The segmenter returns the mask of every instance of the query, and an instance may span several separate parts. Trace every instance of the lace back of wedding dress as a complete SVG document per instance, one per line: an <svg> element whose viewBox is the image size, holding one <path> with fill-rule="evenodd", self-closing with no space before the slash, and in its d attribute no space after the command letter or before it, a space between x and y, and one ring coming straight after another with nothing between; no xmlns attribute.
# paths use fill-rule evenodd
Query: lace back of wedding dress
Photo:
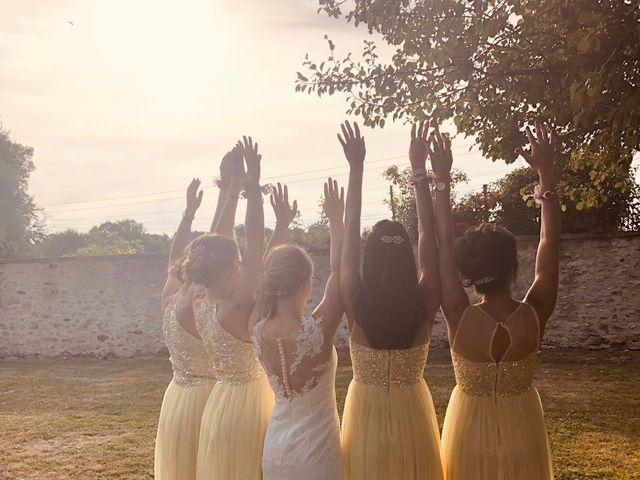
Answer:
<svg viewBox="0 0 640 480"><path fill-rule="evenodd" d="M258 322L254 328L252 339L258 351L259 356L268 375L272 388L278 398L291 400L307 393L316 386L329 369L332 358L333 343L325 338L322 326L322 317L302 317L300 328L287 337L273 338L264 335L263 330L265 325L269 320L264 319Z"/></svg>

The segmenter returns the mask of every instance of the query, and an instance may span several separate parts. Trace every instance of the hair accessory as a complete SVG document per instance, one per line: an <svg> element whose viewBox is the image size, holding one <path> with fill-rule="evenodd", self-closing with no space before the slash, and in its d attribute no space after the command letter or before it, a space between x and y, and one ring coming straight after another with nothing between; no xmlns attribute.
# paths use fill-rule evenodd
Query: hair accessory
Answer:
<svg viewBox="0 0 640 480"><path fill-rule="evenodd" d="M394 244L400 244L404 242L405 240L402 236L398 235L390 236L392 235L383 235L381 238L381 242L384 243L389 244L393 243Z"/></svg>
<svg viewBox="0 0 640 480"><path fill-rule="evenodd" d="M495 280L497 278L494 276L485 276L487 277L483 277L477 280L472 282L474 286L475 285L482 285L487 284Z"/></svg>
<svg viewBox="0 0 640 480"><path fill-rule="evenodd" d="M194 254L202 254L206 252L206 247L203 245L197 245L191 249L191 253Z"/></svg>

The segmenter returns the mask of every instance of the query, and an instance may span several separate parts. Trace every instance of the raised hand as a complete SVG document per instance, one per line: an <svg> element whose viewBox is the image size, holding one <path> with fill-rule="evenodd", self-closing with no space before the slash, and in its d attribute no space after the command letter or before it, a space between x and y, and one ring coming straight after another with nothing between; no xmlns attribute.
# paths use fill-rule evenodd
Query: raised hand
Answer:
<svg viewBox="0 0 640 480"><path fill-rule="evenodd" d="M243 136L243 153L247 168L247 182L253 184L258 184L260 179L260 166L261 156L258 152L258 143L253 143L252 137Z"/></svg>
<svg viewBox="0 0 640 480"><path fill-rule="evenodd" d="M221 162L220 167L220 179L223 185L227 186L231 185L234 181L244 177L245 173L243 158L243 145L239 140L231 151L226 153Z"/></svg>
<svg viewBox="0 0 640 480"><path fill-rule="evenodd" d="M411 131L411 139L409 151L409 157L412 169L414 170L421 169L425 169L426 161L429 151L428 128L428 124L426 121L422 121L418 124L413 124Z"/></svg>
<svg viewBox="0 0 640 480"><path fill-rule="evenodd" d="M330 222L342 222L344 213L344 187L338 189L337 181L333 180L330 176L324 186L323 210Z"/></svg>
<svg viewBox="0 0 640 480"><path fill-rule="evenodd" d="M185 212L185 216L190 218L194 217L195 213L200 206L202 201L203 195L203 191L201 190L198 192L201 182L198 178L194 178L191 182L187 189L187 206Z"/></svg>
<svg viewBox="0 0 640 480"><path fill-rule="evenodd" d="M343 148L345 156L352 167L358 166L362 167L366 153L364 138L360 133L358 125L354 121L353 129L349 121L345 121L341 126L343 137L339 133L337 137Z"/></svg>
<svg viewBox="0 0 640 480"><path fill-rule="evenodd" d="M446 134L442 135L437 126L435 126L429 138L428 151L431 162L432 168L435 174L436 179L447 182L449 181L453 161L451 149L451 142L450 137Z"/></svg>
<svg viewBox="0 0 640 480"><path fill-rule="evenodd" d="M298 212L297 207L297 202L295 199L290 207L288 196L288 186L277 183L276 187L274 187L270 197L271 204L275 213L277 224L287 227L292 223Z"/></svg>
<svg viewBox="0 0 640 480"><path fill-rule="evenodd" d="M517 151L531 166L537 170L540 176L551 176L555 178L555 169L554 162L556 154L556 135L553 130L549 131L546 126L539 122L535 122L535 136L530 127L526 126L526 133L529 143L529 148L525 149L519 148Z"/></svg>

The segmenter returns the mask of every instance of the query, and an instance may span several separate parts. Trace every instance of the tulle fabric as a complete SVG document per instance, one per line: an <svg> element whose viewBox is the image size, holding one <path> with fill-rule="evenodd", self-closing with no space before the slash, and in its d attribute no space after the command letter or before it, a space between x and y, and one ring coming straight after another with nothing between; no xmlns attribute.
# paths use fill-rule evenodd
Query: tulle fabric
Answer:
<svg viewBox="0 0 640 480"><path fill-rule="evenodd" d="M156 480L196 480L196 463L201 420L203 412L214 383L191 386L180 386L171 381L165 393L159 419L155 451L154 471Z"/></svg>
<svg viewBox="0 0 640 480"><path fill-rule="evenodd" d="M197 480L261 480L261 466L264 438L274 403L274 397L265 375L256 379L242 384L217 383L214 387L204 410L197 460Z"/></svg>
<svg viewBox="0 0 640 480"><path fill-rule="evenodd" d="M371 387L355 381L350 384L345 402L342 429L342 440L344 480L388 480L392 479L413 480L442 480L443 476L441 463L439 433L433 401L427 383L423 380L413 385L385 388Z"/></svg>
<svg viewBox="0 0 640 480"><path fill-rule="evenodd" d="M521 394L510 396L470 396L455 386L450 399L444 423L442 439L442 453L446 480L548 480L553 478L552 466L541 402L537 390L533 387Z"/></svg>

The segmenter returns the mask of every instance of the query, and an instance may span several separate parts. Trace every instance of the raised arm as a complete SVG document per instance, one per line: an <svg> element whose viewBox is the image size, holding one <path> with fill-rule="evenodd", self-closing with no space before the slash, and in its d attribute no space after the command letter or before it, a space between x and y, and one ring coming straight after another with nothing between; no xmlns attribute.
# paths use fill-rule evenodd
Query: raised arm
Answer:
<svg viewBox="0 0 640 480"><path fill-rule="evenodd" d="M361 236L360 227L362 199L362 188L364 161L366 154L364 138L360 134L358 125L354 123L353 128L347 120L341 127L343 137L338 133L338 139L341 144L350 167L345 212L345 230L344 243L341 256L340 279L340 287L342 303L350 323L355 322L355 300L361 289L360 264L361 252Z"/></svg>
<svg viewBox="0 0 640 480"><path fill-rule="evenodd" d="M557 176L554 163L555 157L556 136L554 131L549 132L543 124L535 123L535 135L528 126L526 132L530 145L529 151L520 150L520 153L531 166L536 169L539 175L539 187L534 196L537 202L541 203L541 222L540 239L536 256L535 273L535 279L524 300L537 310L541 325L541 334L556 305L559 276L560 211L557 193Z"/></svg>
<svg viewBox="0 0 640 480"><path fill-rule="evenodd" d="M178 291L182 284L182 280L172 269L173 265L181 258L187 245L189 244L191 231L191 226L197 210L201 204L203 196L203 190L198 191L201 181L195 177L191 182L187 189L187 205L177 230L173 238L169 254L169 271L161 298L163 308L167 299Z"/></svg>
<svg viewBox="0 0 640 480"><path fill-rule="evenodd" d="M469 305L468 297L460 279L460 274L455 264L453 255L454 245L453 221L451 208L450 187L452 162L453 163L450 140L448 136L443 136L436 127L430 136L429 151L432 167L436 177L436 223L442 310L448 325L450 342L453 337L464 309Z"/></svg>
<svg viewBox="0 0 640 480"><path fill-rule="evenodd" d="M339 189L336 181L329 178L324 187L324 194L323 209L329 221L331 243L330 250L330 264L331 272L325 287L324 295L322 300L314 312L314 316L322 317L326 321L333 327L337 328L340 321L342 319L343 309L340 297L340 274L342 245L343 247L344 225L343 219L344 213L344 188Z"/></svg>
<svg viewBox="0 0 640 480"><path fill-rule="evenodd" d="M432 322L440 306L440 283L438 263L438 252L435 227L435 216L429 182L426 169L426 161L428 154L428 124L421 122L418 127L414 124L411 130L411 139L409 155L412 171L412 177L415 193L418 222L418 250L419 272L419 285L424 296L428 314L428 321Z"/></svg>
<svg viewBox="0 0 640 480"><path fill-rule="evenodd" d="M260 178L260 166L261 156L258 152L258 143L254 145L251 137L244 137L243 145L247 171L245 191L247 199L247 207L245 220L246 244L243 255L242 266L237 283L237 287L233 294L234 298L242 308L246 307L249 313L253 306L254 293L262 266L264 247L264 216L262 194L259 182Z"/></svg>
<svg viewBox="0 0 640 480"><path fill-rule="evenodd" d="M240 189L240 185L245 177L243 155L243 145L240 142L224 157L220 167L221 173L220 194L218 200L218 207L212 224L212 228L211 232L220 235L233 239L233 231L235 224L235 218Z"/></svg>
<svg viewBox="0 0 640 480"><path fill-rule="evenodd" d="M296 199L290 206L288 195L288 186L277 183L272 192L270 197L270 201L276 217L276 225L266 250L265 255L275 247L285 242L289 226L292 222L298 213Z"/></svg>

